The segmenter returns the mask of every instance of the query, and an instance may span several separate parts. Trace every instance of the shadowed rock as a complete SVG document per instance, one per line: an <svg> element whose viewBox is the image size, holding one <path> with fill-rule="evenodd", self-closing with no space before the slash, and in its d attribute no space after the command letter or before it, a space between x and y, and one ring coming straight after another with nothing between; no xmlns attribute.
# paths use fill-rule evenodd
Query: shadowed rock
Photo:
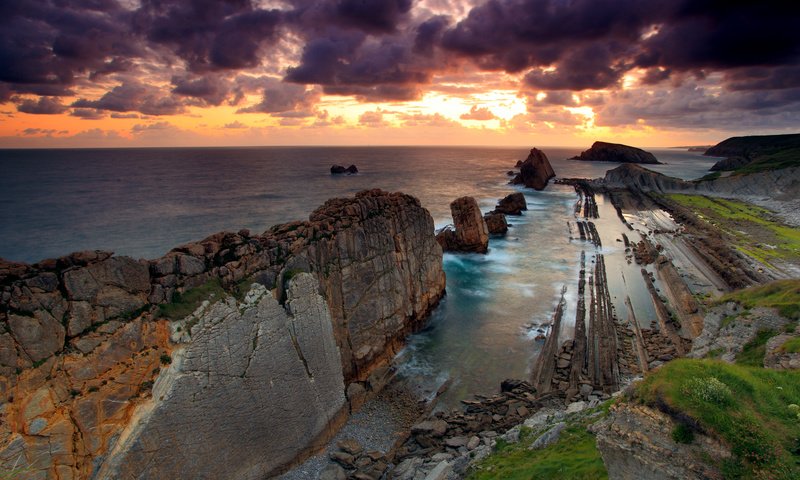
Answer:
<svg viewBox="0 0 800 480"><path fill-rule="evenodd" d="M491 212L484 215L484 219L486 223L488 230L490 234L505 234L508 230L508 224L504 213Z"/></svg>
<svg viewBox="0 0 800 480"><path fill-rule="evenodd" d="M496 213L502 213L506 215L521 215L523 210L527 210L527 204L523 193L519 192L510 194L499 201L494 211Z"/></svg>
<svg viewBox="0 0 800 480"><path fill-rule="evenodd" d="M519 164L520 172L511 182L513 184L522 184L527 187L537 190L542 190L547 186L549 179L555 177L555 173L546 156L540 149L533 148L525 161Z"/></svg>
<svg viewBox="0 0 800 480"><path fill-rule="evenodd" d="M597 141L593 143L591 148L572 158L574 160L630 163L661 164L654 155L641 149L625 145Z"/></svg>
<svg viewBox="0 0 800 480"><path fill-rule="evenodd" d="M345 168L344 166L337 165L333 165L330 169L331 174L345 174L349 175L358 173L358 169L355 165L351 165Z"/></svg>

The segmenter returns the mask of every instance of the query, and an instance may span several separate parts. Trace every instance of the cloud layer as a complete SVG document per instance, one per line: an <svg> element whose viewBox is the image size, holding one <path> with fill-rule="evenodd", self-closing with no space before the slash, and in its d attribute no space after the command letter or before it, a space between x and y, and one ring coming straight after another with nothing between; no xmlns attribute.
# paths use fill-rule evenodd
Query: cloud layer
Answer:
<svg viewBox="0 0 800 480"><path fill-rule="evenodd" d="M323 95L350 96L361 102L401 102L419 100L428 92L458 89L485 73L505 77L528 101L529 113L535 116L559 107L593 106L597 125L632 125L643 119L657 126L758 125L784 129L798 124L800 105L800 3L787 1L659 0L308 0L262 2L254 0L71 0L41 0L34 2L5 2L0 5L0 99L13 102L20 113L45 115L66 113L86 119L135 115L161 116L185 113L189 107L235 106L240 113L263 113L283 119L312 118L327 124L318 105ZM497 118L491 109L475 107L459 118L483 122ZM380 124L381 119L366 115L364 124ZM245 101L256 95L260 102Z"/></svg>

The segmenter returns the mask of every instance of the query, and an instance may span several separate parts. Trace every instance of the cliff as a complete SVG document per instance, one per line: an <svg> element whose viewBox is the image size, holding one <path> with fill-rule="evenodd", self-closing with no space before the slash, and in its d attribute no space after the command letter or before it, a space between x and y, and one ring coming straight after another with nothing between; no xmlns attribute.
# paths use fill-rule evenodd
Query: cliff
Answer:
<svg viewBox="0 0 800 480"><path fill-rule="evenodd" d="M641 149L625 145L597 141L593 143L590 149L573 158L574 160L630 163L657 164L661 164L654 155Z"/></svg>
<svg viewBox="0 0 800 480"><path fill-rule="evenodd" d="M751 197L768 197L772 199L796 199L800 191L800 167L764 171L747 175L740 175L716 178L712 180L696 181L686 181L654 172L638 165L624 164L607 172L604 178L593 182L596 185L611 188L632 188L645 191L651 191L669 193L695 193L709 195L725 195Z"/></svg>
<svg viewBox="0 0 800 480"><path fill-rule="evenodd" d="M375 190L359 193L355 198L330 200L306 221L279 225L260 235L224 232L177 248L160 258L148 261L113 256L107 252L82 252L32 265L0 262L0 466L25 471L33 478L89 478L99 473L150 478L217 462L250 479L279 468L336 427L349 406L357 407L369 390L380 389L386 365L409 333L419 328L445 291L441 249L435 241L433 219L414 197ZM185 443L170 452L157 452L153 441ZM253 298L254 283L273 292ZM250 301L236 302L230 295L242 297L250 291ZM263 454L274 446L280 454ZM215 449L203 450L201 440Z"/></svg>
<svg viewBox="0 0 800 480"><path fill-rule="evenodd" d="M512 184L522 184L526 187L538 190L543 190L547 185L550 179L555 177L555 173L546 155L540 149L532 148L526 160L518 164L520 171L511 181Z"/></svg>
<svg viewBox="0 0 800 480"><path fill-rule="evenodd" d="M800 167L800 134L780 135L733 137L725 140L707 150L704 155L726 157L711 167L711 171L731 171L742 174L793 167Z"/></svg>

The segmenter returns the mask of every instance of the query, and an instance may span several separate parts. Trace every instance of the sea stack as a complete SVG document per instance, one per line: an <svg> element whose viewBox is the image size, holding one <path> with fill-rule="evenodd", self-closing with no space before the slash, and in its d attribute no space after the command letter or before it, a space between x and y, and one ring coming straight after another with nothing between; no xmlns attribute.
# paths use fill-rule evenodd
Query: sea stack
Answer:
<svg viewBox="0 0 800 480"><path fill-rule="evenodd" d="M334 175L341 174L345 174L350 175L358 173L358 169L355 165L351 165L345 168L344 166L338 165L333 165L330 169L331 174Z"/></svg>
<svg viewBox="0 0 800 480"><path fill-rule="evenodd" d="M529 188L537 190L543 190L547 185L550 179L555 177L555 173L546 155L540 150L536 148L532 148L529 155L526 160L521 163L518 162L520 173L510 182L513 184L522 184Z"/></svg>
<svg viewBox="0 0 800 480"><path fill-rule="evenodd" d="M488 249L489 230L476 201L473 197L466 196L458 198L450 204L455 230L446 227L437 234L436 238L444 251L454 251L480 253L486 253Z"/></svg>
<svg viewBox="0 0 800 480"><path fill-rule="evenodd" d="M580 155L570 158L575 160L609 162L652 164L661 164L653 154L638 148L621 144L617 144L597 141L593 143L590 149L583 152Z"/></svg>

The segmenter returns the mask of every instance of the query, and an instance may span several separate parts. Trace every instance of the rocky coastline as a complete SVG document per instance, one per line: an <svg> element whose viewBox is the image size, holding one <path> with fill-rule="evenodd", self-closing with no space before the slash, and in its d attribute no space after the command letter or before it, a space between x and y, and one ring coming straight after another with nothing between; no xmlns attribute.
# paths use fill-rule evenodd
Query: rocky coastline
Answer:
<svg viewBox="0 0 800 480"><path fill-rule="evenodd" d="M638 148L626 145L597 141L592 144L591 148L572 158L573 160L588 161L611 162L646 164L661 164L653 154Z"/></svg>
<svg viewBox="0 0 800 480"><path fill-rule="evenodd" d="M32 265L4 262L0 268L2 299L0 303L0 390L3 416L0 451L3 468L20 468L39 476L53 478L116 478L121 475L170 477L182 472L218 472L242 478L259 478L282 469L331 436L346 416L385 383L389 361L402 345L405 336L423 326L427 316L445 292L440 248L433 237L433 219L414 197L371 190L349 199L333 199L312 213L308 221L278 225L260 235L224 232L177 248L161 258L148 261L112 256L111 252L82 252ZM249 429L255 417L251 407L231 408L249 400L279 408L262 429ZM154 440L172 438L176 448L152 449ZM218 422L200 422L223 414L228 428L221 429ZM276 376L272 362L281 358L285 374ZM260 451L276 441L274 455L260 455ZM263 435L286 428L287 437ZM288 408L300 409L294 415L278 414ZM204 452L202 445L213 446L215 452Z"/></svg>

